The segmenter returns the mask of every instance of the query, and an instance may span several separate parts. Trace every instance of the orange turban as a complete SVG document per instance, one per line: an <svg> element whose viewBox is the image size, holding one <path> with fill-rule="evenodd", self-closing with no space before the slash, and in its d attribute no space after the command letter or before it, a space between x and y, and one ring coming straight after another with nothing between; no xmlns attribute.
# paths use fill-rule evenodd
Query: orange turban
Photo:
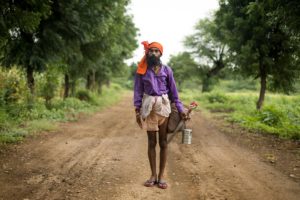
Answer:
<svg viewBox="0 0 300 200"><path fill-rule="evenodd" d="M146 73L147 69L146 53L147 54L149 50L149 49L154 48L156 48L160 50L161 54L163 53L163 47L160 43L156 42L153 42L149 44L148 41L142 41L144 42L140 43L144 45L145 54L141 60L138 65L137 72L137 73L142 75Z"/></svg>

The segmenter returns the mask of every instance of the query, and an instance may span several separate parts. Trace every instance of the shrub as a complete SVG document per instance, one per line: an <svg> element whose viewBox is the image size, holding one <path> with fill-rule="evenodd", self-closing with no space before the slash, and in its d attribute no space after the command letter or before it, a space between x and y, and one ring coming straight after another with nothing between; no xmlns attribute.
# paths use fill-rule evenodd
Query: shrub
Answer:
<svg viewBox="0 0 300 200"><path fill-rule="evenodd" d="M262 110L257 112L257 115L260 122L269 126L279 126L283 124L281 123L284 117L283 113L278 108L273 105L264 106Z"/></svg>
<svg viewBox="0 0 300 200"><path fill-rule="evenodd" d="M257 94L252 92L225 93L219 92L213 92L204 94L199 91L190 91L186 90L180 95L185 104L192 100L198 100L200 105L199 108L204 108L209 110L212 112L222 112L222 115L228 120L240 124L241 126L251 130L278 135L280 137L294 139L300 139L300 96L290 96L275 94L269 94L266 96L263 108L259 111L256 110L255 103L257 100Z"/></svg>
<svg viewBox="0 0 300 200"><path fill-rule="evenodd" d="M76 94L76 98L77 98L82 101L91 102L92 100L92 98L89 91L85 90L79 90Z"/></svg>
<svg viewBox="0 0 300 200"><path fill-rule="evenodd" d="M53 66L53 68L52 70L48 70L41 79L40 84L40 94L45 100L46 107L49 109L51 108L51 100L55 97L56 91L57 93L59 82L58 75L55 71Z"/></svg>
<svg viewBox="0 0 300 200"><path fill-rule="evenodd" d="M9 126L7 112L6 114L5 110L0 108L0 132L6 130Z"/></svg>
<svg viewBox="0 0 300 200"><path fill-rule="evenodd" d="M5 132L0 132L0 143L14 143L19 141L23 139L28 133L26 130L20 129L12 129L12 130Z"/></svg>
<svg viewBox="0 0 300 200"><path fill-rule="evenodd" d="M208 93L210 94L206 95L206 97L210 103L226 103L228 101L228 97L224 94L219 92L211 92L213 93Z"/></svg>
<svg viewBox="0 0 300 200"><path fill-rule="evenodd" d="M1 101L6 104L15 103L20 100L21 100L24 95L24 91L25 93L27 88L25 82L23 78L23 76L20 71L19 71L15 68L13 68L7 71L0 71L0 88L1 94L0 92L1 97Z"/></svg>
<svg viewBox="0 0 300 200"><path fill-rule="evenodd" d="M241 90L245 91L246 90L256 91L258 87L257 86L257 81L255 80L251 80L245 79L247 80L231 80L226 82L224 81L221 82L221 85L223 82L225 86L224 86L227 91L229 92L233 92Z"/></svg>

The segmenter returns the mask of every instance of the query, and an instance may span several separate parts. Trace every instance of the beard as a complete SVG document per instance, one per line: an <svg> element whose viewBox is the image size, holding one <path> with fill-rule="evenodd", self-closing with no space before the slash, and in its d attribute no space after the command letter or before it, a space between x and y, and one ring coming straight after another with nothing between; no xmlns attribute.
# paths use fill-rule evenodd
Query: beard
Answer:
<svg viewBox="0 0 300 200"><path fill-rule="evenodd" d="M149 56L148 54L147 58L147 62L148 66L157 66L161 64L161 62L160 57L157 57L154 55Z"/></svg>

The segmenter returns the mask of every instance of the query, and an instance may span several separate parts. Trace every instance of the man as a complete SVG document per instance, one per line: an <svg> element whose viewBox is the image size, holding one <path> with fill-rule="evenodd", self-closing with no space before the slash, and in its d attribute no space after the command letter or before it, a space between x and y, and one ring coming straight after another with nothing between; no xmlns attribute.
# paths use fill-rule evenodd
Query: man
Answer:
<svg viewBox="0 0 300 200"><path fill-rule="evenodd" d="M175 81L173 75L172 69L166 65L162 64L160 58L163 53L163 47L160 43L156 42L149 43L145 41L141 43L144 44L145 54L138 66L135 77L134 90L134 103L136 115L136 120L140 128L146 127L148 138L148 155L151 171L151 175L144 185L150 187L157 184L159 188L166 189L168 186L164 178L164 172L167 156L167 131L168 117L171 111L170 102L175 104L183 120L187 118L182 104L179 99ZM157 136L156 132L158 132L159 137L160 155L160 163L158 176L156 172L156 153L155 149L157 142Z"/></svg>

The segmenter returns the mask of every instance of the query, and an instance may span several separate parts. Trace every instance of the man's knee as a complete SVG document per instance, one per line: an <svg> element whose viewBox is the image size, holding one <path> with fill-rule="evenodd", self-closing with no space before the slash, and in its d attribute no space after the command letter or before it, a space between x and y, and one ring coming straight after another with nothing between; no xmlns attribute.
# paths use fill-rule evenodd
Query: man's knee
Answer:
<svg viewBox="0 0 300 200"><path fill-rule="evenodd" d="M155 148L157 143L156 138L149 138L148 143L148 147L151 148Z"/></svg>
<svg viewBox="0 0 300 200"><path fill-rule="evenodd" d="M166 139L164 140L159 141L160 148L167 148L167 140Z"/></svg>

